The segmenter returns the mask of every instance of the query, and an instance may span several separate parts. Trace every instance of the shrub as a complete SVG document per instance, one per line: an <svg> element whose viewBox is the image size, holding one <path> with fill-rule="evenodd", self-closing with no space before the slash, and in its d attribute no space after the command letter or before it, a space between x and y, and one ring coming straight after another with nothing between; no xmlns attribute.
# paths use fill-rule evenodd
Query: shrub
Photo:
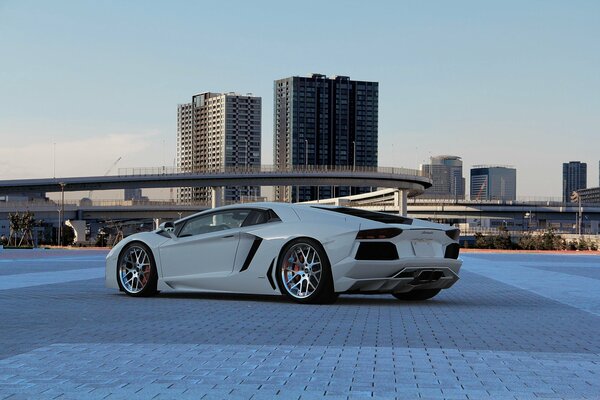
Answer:
<svg viewBox="0 0 600 400"><path fill-rule="evenodd" d="M541 234L535 234L527 233L522 235L519 241L519 247L526 250L562 250L571 246L572 242L567 243L561 236L556 234L554 230L551 228Z"/></svg>
<svg viewBox="0 0 600 400"><path fill-rule="evenodd" d="M513 244L509 233L505 231L503 232L502 232L498 235L492 237L494 248L499 249L513 249Z"/></svg>

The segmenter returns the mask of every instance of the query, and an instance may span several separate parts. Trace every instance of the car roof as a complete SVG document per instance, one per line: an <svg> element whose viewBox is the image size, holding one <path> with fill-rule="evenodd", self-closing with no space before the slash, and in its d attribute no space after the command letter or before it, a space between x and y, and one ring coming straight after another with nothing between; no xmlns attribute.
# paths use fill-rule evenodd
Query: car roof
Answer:
<svg viewBox="0 0 600 400"><path fill-rule="evenodd" d="M231 209L271 209L276 213L280 210L297 210L301 214L305 212L318 213L326 212L331 217L350 218L364 220L366 219L375 222L387 224L391 223L412 225L412 219L392 214L369 211L340 206L310 203L294 203L272 202L257 202L253 203L243 203L224 206L206 210L199 212L178 220L177 222L186 220L202 214L208 214L213 212L224 211ZM335 212L331 212L339 209L339 213Z"/></svg>
<svg viewBox="0 0 600 400"><path fill-rule="evenodd" d="M244 203L228 205L204 210L190 215L177 220L175 222L181 222L200 215L214 213L212 212L225 211L231 209L273 209L274 211L278 208L283 207L289 208L290 204L286 203L268 202L255 202L253 203Z"/></svg>

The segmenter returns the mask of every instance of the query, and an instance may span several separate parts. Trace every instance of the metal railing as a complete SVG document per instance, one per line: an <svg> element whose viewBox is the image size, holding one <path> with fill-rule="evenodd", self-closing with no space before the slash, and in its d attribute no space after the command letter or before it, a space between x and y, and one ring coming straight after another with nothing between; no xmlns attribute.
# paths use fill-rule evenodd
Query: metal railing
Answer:
<svg viewBox="0 0 600 400"><path fill-rule="evenodd" d="M179 201L175 199L130 200L114 199L94 199L84 198L79 200L67 199L64 202L65 207L110 207L151 206L172 206L211 207L211 201ZM19 210L26 210L30 208L47 209L56 209L61 207L61 200L39 200L24 200L4 202L0 201L0 210L4 211ZM265 197L247 196L243 196L239 201L223 200L221 204L226 205L240 204L267 201Z"/></svg>
<svg viewBox="0 0 600 400"><path fill-rule="evenodd" d="M187 174L255 174L302 173L306 172L315 173L330 173L341 172L348 173L352 172L359 173L373 173L395 175L406 175L430 178L428 173L415 169L392 167L346 166L301 165L286 167L281 167L273 165L262 165L260 166L238 166L211 168L185 168L164 166L160 167L119 168L118 175L122 177L129 176L162 175Z"/></svg>
<svg viewBox="0 0 600 400"><path fill-rule="evenodd" d="M522 196L518 196L516 200L486 199L469 199L453 198L445 196L441 197L435 197L430 196L426 197L414 197L409 200L409 204L438 205L475 205L479 204L484 205L503 205L526 206L544 206L551 207L578 206L578 203L569 201L565 202L559 197ZM585 206L600 206L600 203L584 203Z"/></svg>

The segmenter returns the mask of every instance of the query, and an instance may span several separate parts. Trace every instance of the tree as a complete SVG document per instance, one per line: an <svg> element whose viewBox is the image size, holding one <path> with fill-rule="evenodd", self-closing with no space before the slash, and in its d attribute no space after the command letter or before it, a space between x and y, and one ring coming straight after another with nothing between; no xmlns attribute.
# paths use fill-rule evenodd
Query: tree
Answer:
<svg viewBox="0 0 600 400"><path fill-rule="evenodd" d="M16 247L29 246L33 246L33 229L36 224L33 212L27 211L21 214L17 212L8 216L10 228L10 234L8 240L8 244Z"/></svg>
<svg viewBox="0 0 600 400"><path fill-rule="evenodd" d="M71 226L65 225L64 224L62 231L62 239L61 243L66 246L71 246L73 243L75 238L75 234L74 230Z"/></svg>

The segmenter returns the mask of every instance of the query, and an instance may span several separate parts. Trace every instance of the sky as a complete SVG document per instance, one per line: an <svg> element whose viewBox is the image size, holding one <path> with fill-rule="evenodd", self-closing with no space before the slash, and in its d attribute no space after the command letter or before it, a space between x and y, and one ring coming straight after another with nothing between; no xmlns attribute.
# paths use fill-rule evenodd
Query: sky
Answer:
<svg viewBox="0 0 600 400"><path fill-rule="evenodd" d="M176 105L190 101L192 95L206 91L252 93L263 98L262 164L272 163L273 110L273 80L318 73L379 82L379 166L415 168L433 155L450 154L463 157L466 181L471 165L488 164L514 165L517 169L517 196L560 197L563 161L580 160L588 163L588 186L598 186L600 150L600 1L507 0L503 1L292 1L57 1L0 0L0 179L104 175L118 157L122 157L111 173L123 168L173 165L176 151Z"/></svg>

